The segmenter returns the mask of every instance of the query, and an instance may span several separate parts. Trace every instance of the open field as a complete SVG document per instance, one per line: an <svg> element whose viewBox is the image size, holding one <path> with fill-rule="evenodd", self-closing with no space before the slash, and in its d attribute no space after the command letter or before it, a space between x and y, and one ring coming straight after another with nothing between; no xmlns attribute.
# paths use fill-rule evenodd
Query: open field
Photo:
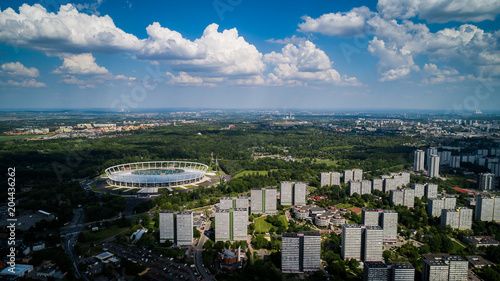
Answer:
<svg viewBox="0 0 500 281"><path fill-rule="evenodd" d="M115 225L105 229L97 231L97 232L88 231L84 231L84 232L89 234L90 241L83 243L83 245L85 245L98 242L108 238L128 229L128 227L121 228Z"/></svg>
<svg viewBox="0 0 500 281"><path fill-rule="evenodd" d="M262 232L267 232L273 227L271 223L266 222L266 216L265 216L255 219L254 223L255 227L255 231ZM285 223L288 228L288 223L285 216L280 214L279 219Z"/></svg>
<svg viewBox="0 0 500 281"><path fill-rule="evenodd" d="M268 173L268 171L253 171L245 170L247 171L243 171L235 175L234 178L236 178L248 175L252 175L256 173L259 175L267 175Z"/></svg>
<svg viewBox="0 0 500 281"><path fill-rule="evenodd" d="M338 161L337 160L323 159L315 159L316 161L316 163L322 163L326 164L330 166L337 166Z"/></svg>
<svg viewBox="0 0 500 281"><path fill-rule="evenodd" d="M344 204L339 204L335 206L338 208L346 208L350 210L351 209L356 208L351 204L346 203Z"/></svg>

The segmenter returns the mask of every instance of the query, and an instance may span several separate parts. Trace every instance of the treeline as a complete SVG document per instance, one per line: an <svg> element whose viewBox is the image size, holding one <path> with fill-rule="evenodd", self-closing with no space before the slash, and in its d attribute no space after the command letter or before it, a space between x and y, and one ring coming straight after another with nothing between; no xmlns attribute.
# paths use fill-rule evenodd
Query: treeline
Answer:
<svg viewBox="0 0 500 281"><path fill-rule="evenodd" d="M220 131L219 126L201 123L188 125L164 127L138 131L130 136L114 138L88 139L60 139L37 141L10 141L0 142L0 168L16 167L18 174L27 184L54 178L59 181L77 178L93 177L102 174L105 168L122 163L155 160L189 160L210 164L212 151L223 167L230 174L240 170L300 169L301 165L289 165L281 160L273 161L253 161L250 156L252 152L285 156L289 155L298 159L328 159L338 161L336 165L339 169L358 167L367 170L375 170L411 162L411 155L413 148L405 147L401 143L410 142L412 138L396 136L362 136L328 131L315 127L302 127L278 131L262 125L238 124L236 129ZM314 169L325 169L319 166Z"/></svg>
<svg viewBox="0 0 500 281"><path fill-rule="evenodd" d="M111 218L117 216L119 213L124 211L126 206L126 202L123 197L109 194L103 194L99 197L94 193L90 193L90 197L93 203L90 204L85 207L85 220L89 222L105 219Z"/></svg>

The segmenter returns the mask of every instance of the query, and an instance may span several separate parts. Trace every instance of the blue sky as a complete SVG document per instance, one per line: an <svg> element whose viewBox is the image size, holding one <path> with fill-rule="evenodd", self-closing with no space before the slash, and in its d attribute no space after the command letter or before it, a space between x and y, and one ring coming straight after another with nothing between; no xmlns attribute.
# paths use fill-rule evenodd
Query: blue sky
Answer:
<svg viewBox="0 0 500 281"><path fill-rule="evenodd" d="M233 0L198 1L159 1L109 0L69 2L64 0L44 0L40 1L11 1L0 5L0 109L33 108L109 108L114 109L191 107L196 108L361 109L439 109L458 113L476 110L498 110L500 106L499 84L500 70L500 0L336 1L263 1Z"/></svg>

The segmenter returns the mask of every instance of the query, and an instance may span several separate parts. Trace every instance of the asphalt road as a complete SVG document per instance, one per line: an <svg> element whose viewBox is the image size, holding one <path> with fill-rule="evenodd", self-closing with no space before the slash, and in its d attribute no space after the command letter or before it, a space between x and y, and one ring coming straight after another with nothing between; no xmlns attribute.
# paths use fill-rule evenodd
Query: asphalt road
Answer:
<svg viewBox="0 0 500 281"><path fill-rule="evenodd" d="M61 236L64 237L64 242L61 244L67 256L70 258L74 268L76 277L87 281L89 280L84 275L79 272L78 263L78 259L74 250L74 246L77 242L79 232L83 229L81 222L83 221L84 211L83 209L74 209L74 216L72 220L69 225L65 228L61 230Z"/></svg>
<svg viewBox="0 0 500 281"><path fill-rule="evenodd" d="M208 273L207 272L203 264L202 258L203 246L207 238L204 233L205 231L204 232L205 227L204 226L201 232L201 236L200 239L196 248L195 261L196 266L199 273L205 281L212 281L212 279Z"/></svg>

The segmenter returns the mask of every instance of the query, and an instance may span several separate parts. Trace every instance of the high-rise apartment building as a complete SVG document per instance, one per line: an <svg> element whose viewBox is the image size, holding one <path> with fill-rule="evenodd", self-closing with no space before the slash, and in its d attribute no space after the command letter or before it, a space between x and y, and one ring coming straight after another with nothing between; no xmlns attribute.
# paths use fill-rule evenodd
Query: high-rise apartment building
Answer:
<svg viewBox="0 0 500 281"><path fill-rule="evenodd" d="M465 207L459 207L457 209L459 213L459 220L458 229L461 230L467 230L472 228L473 212L473 210L469 208Z"/></svg>
<svg viewBox="0 0 500 281"><path fill-rule="evenodd" d="M413 208L414 206L415 195L414 194L414 190L410 188L404 188L403 190L402 188L403 194L403 205L408 207L409 208Z"/></svg>
<svg viewBox="0 0 500 281"><path fill-rule="evenodd" d="M396 211L392 210L383 210L381 214L380 221L380 225L383 229L383 242L385 242L392 243L397 242L397 232L398 218L398 214Z"/></svg>
<svg viewBox="0 0 500 281"><path fill-rule="evenodd" d="M248 216L248 208L235 208L230 210L217 209L215 215L215 241L238 241L242 240L245 241L247 240Z"/></svg>
<svg viewBox="0 0 500 281"><path fill-rule="evenodd" d="M428 260L424 259L423 263L422 276L422 280L425 281L448 281L448 273L449 267L444 261L440 260Z"/></svg>
<svg viewBox="0 0 500 281"><path fill-rule="evenodd" d="M383 192L383 179L379 178L373 178L372 181L372 190L379 190L379 191Z"/></svg>
<svg viewBox="0 0 500 281"><path fill-rule="evenodd" d="M383 210L377 209L363 209L362 212L362 224L366 226L378 226L379 224L380 218L382 211Z"/></svg>
<svg viewBox="0 0 500 281"><path fill-rule="evenodd" d="M420 171L424 170L425 162L425 152L422 150L416 150L414 153L414 163L413 170L416 171Z"/></svg>
<svg viewBox="0 0 500 281"><path fill-rule="evenodd" d="M383 230L383 242L388 242L392 243L397 241L397 233L398 215L396 211L392 210L368 209L362 209L362 225L367 226L380 226Z"/></svg>
<svg viewBox="0 0 500 281"><path fill-rule="evenodd" d="M392 178L388 177L390 178L384 178L384 192L386 193L390 193L391 190L395 190L397 189L398 181L396 179Z"/></svg>
<svg viewBox="0 0 500 281"><path fill-rule="evenodd" d="M432 198L428 199L428 207L427 211L429 216L441 216L441 210L446 209L454 209L456 206L456 197L455 197L448 195L448 196L436 198Z"/></svg>
<svg viewBox="0 0 500 281"><path fill-rule="evenodd" d="M299 273L320 270L321 242L321 237L319 232L309 231L308 232L292 233L282 233L282 273Z"/></svg>
<svg viewBox="0 0 500 281"><path fill-rule="evenodd" d="M434 184L428 183L425 185L424 194L427 199L432 198L436 198L438 193L438 188L437 184Z"/></svg>
<svg viewBox="0 0 500 281"><path fill-rule="evenodd" d="M428 215L431 216L440 216L441 214L441 210L445 209L444 208L444 202L443 198L429 198L428 201Z"/></svg>
<svg viewBox="0 0 500 281"><path fill-rule="evenodd" d="M368 180L362 180L361 183L361 195L367 194L371 194L372 192L372 182Z"/></svg>
<svg viewBox="0 0 500 281"><path fill-rule="evenodd" d="M430 163L428 171L428 176L432 178L437 177L439 177L439 170L440 160L439 156L435 155L431 155L430 159Z"/></svg>
<svg viewBox="0 0 500 281"><path fill-rule="evenodd" d="M456 207L456 197L451 195L446 195L444 198L444 209L451 209Z"/></svg>
<svg viewBox="0 0 500 281"><path fill-rule="evenodd" d="M363 281L389 281L390 279L391 274L390 273L390 269L384 262L380 261L366 261L365 263L364 261L363 276Z"/></svg>
<svg viewBox="0 0 500 281"><path fill-rule="evenodd" d="M361 260L362 256L362 225L354 224L345 224L342 226L342 230L341 245L342 243L341 251L341 255L343 259L352 259Z"/></svg>
<svg viewBox="0 0 500 281"><path fill-rule="evenodd" d="M425 186L424 184L414 183L411 186L411 187L414 191L415 198L416 197L420 198L424 196L425 196Z"/></svg>
<svg viewBox="0 0 500 281"><path fill-rule="evenodd" d="M451 162L450 164L451 168L460 168L461 160L461 156L451 156Z"/></svg>
<svg viewBox="0 0 500 281"><path fill-rule="evenodd" d="M426 161L425 165L426 169L429 169L431 161L431 156L433 155L437 155L438 152L436 147L429 147L426 152Z"/></svg>
<svg viewBox="0 0 500 281"><path fill-rule="evenodd" d="M164 243L167 239L168 240L175 244L180 245L191 245L193 241L193 216L192 212L180 212L168 210L159 212L160 234L160 243Z"/></svg>
<svg viewBox="0 0 500 281"><path fill-rule="evenodd" d="M277 198L276 200L277 190L274 188L267 187L263 188L257 188L251 189L251 214L257 213L276 214L276 206Z"/></svg>
<svg viewBox="0 0 500 281"><path fill-rule="evenodd" d="M362 237L363 236L362 260L366 261L382 261L383 243L383 229L379 226L364 226Z"/></svg>
<svg viewBox="0 0 500 281"><path fill-rule="evenodd" d="M288 205L286 206L295 205L306 204L306 183L300 182L280 182L280 201L281 205Z"/></svg>
<svg viewBox="0 0 500 281"><path fill-rule="evenodd" d="M479 189L484 190L493 190L495 186L495 175L491 173L481 173L479 176Z"/></svg>
<svg viewBox="0 0 500 281"><path fill-rule="evenodd" d="M485 196L480 196L476 198L476 206L475 219L478 219L482 221L500 221L500 197L496 197L492 196L489 197Z"/></svg>
<svg viewBox="0 0 500 281"><path fill-rule="evenodd" d="M353 181L354 177L353 172L352 170L344 170L343 173L344 183L349 183L347 182Z"/></svg>
<svg viewBox="0 0 500 281"><path fill-rule="evenodd" d="M448 224L452 229L458 229L459 227L459 218L460 214L458 210L456 209L442 209L441 218L441 226L444 230Z"/></svg>
<svg viewBox="0 0 500 281"><path fill-rule="evenodd" d="M344 224L342 228L342 244L341 253L343 259L354 259L366 261L382 261L383 231L380 226L367 226L355 224Z"/></svg>
<svg viewBox="0 0 500 281"><path fill-rule="evenodd" d="M408 262L392 262L387 265L391 268L391 276L392 278L386 281L414 281L415 279L415 268Z"/></svg>
<svg viewBox="0 0 500 281"><path fill-rule="evenodd" d="M321 172L320 175L321 187L326 186L340 185L340 173L338 172Z"/></svg>
<svg viewBox="0 0 500 281"><path fill-rule="evenodd" d="M391 206L404 205L404 191L402 190L391 190L390 193L390 202Z"/></svg>
<svg viewBox="0 0 500 281"><path fill-rule="evenodd" d="M359 169L354 169L353 172L353 180L356 181L362 181L363 174L363 170Z"/></svg>
<svg viewBox="0 0 500 281"><path fill-rule="evenodd" d="M410 263L406 262L394 262L384 263L380 261L365 261L364 264L363 277L363 281L415 281L415 269Z"/></svg>
<svg viewBox="0 0 500 281"><path fill-rule="evenodd" d="M462 257L457 255L449 255L429 254L424 256L422 274L422 281L459 281L468 280L468 261Z"/></svg>
<svg viewBox="0 0 500 281"><path fill-rule="evenodd" d="M361 184L363 183L359 182L350 181L349 184L349 196L351 196L355 193L359 193L357 194L362 195L361 186Z"/></svg>
<svg viewBox="0 0 500 281"><path fill-rule="evenodd" d="M244 196L239 196L241 197L221 197L220 200L219 207L220 209L227 210L233 208L248 208L249 206L249 201L248 197Z"/></svg>

